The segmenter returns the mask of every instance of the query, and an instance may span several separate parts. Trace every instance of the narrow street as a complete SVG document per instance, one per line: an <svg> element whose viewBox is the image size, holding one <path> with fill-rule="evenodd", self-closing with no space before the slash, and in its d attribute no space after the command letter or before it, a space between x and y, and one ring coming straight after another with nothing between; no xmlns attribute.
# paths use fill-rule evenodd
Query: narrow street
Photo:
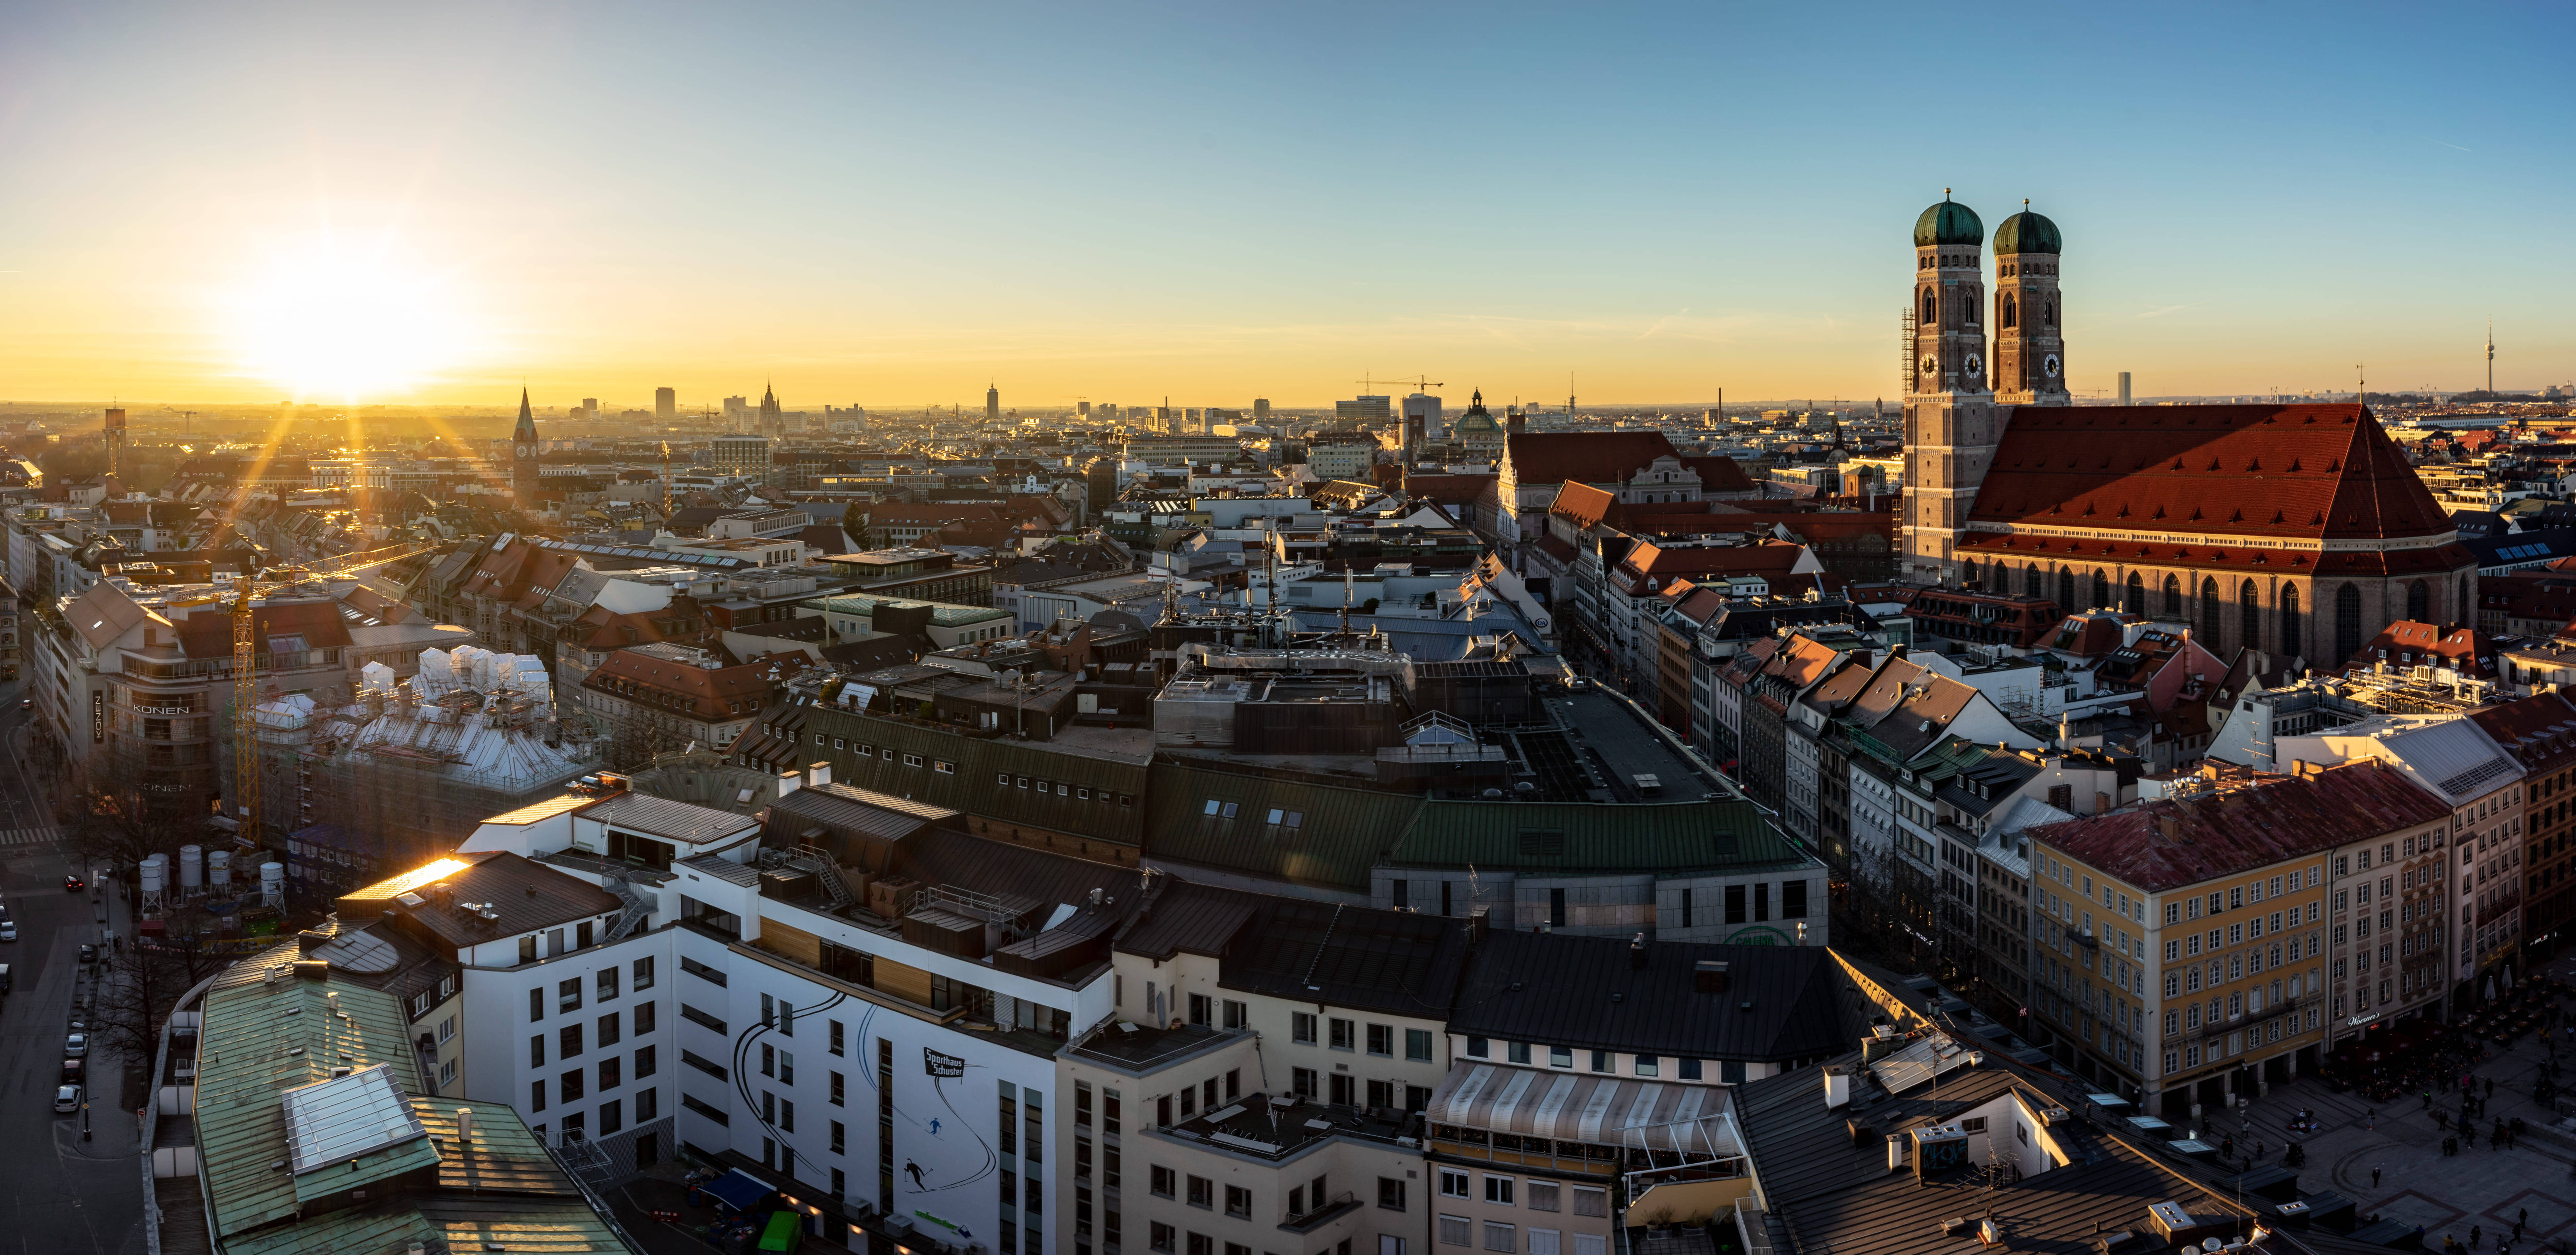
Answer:
<svg viewBox="0 0 2576 1255"><path fill-rule="evenodd" d="M12 988L0 1001L0 1255L76 1252L117 1253L141 1250L143 1191L139 1175L135 1113L123 1109L123 1061L101 1051L91 1054L90 1139L83 1140L81 1116L55 1114L53 1108L76 989L86 980L77 956L82 943L100 943L108 914L123 922L126 910L109 888L95 904L90 892L66 892L63 877L77 870L56 839L22 755L29 713L18 708L19 685L0 686L0 746L8 750L0 770L0 899L17 925L19 941L0 944L0 962L9 965Z"/></svg>

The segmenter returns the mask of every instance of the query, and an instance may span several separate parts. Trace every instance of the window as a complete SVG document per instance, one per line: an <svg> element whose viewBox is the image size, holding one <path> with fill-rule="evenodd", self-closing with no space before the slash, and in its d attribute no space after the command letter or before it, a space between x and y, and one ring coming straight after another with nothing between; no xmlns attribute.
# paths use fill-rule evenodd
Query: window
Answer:
<svg viewBox="0 0 2576 1255"><path fill-rule="evenodd" d="M570 1058L581 1054L583 1050L583 1026L577 1023L564 1026L558 1031L559 1042L558 1052L559 1057Z"/></svg>
<svg viewBox="0 0 2576 1255"><path fill-rule="evenodd" d="M1406 1185L1402 1179L1381 1177L1377 1181L1377 1206L1381 1209L1399 1212L1406 1211Z"/></svg>
<svg viewBox="0 0 2576 1255"><path fill-rule="evenodd" d="M1222 1026L1229 1030L1239 1030L1248 1027L1248 1007L1246 1003L1236 1000L1225 1000L1222 1005Z"/></svg>
<svg viewBox="0 0 2576 1255"><path fill-rule="evenodd" d="M568 1103L580 1100L584 1094L585 1073L578 1068L561 1073L558 1079L558 1093L561 1100Z"/></svg>
<svg viewBox="0 0 2576 1255"><path fill-rule="evenodd" d="M655 1031L657 1024L657 1003L648 1001L634 1005L631 1012L633 1032L639 1037Z"/></svg>
<svg viewBox="0 0 2576 1255"><path fill-rule="evenodd" d="M655 978L654 957L648 956L633 960L630 988L639 992L653 987Z"/></svg>
<svg viewBox="0 0 2576 1255"><path fill-rule="evenodd" d="M1533 1180L1528 1183L1526 1206L1535 1211L1552 1212L1560 1211L1560 1186L1556 1182Z"/></svg>
<svg viewBox="0 0 2576 1255"><path fill-rule="evenodd" d="M1314 1068L1292 1068L1292 1092L1299 1096L1310 1100L1319 1097L1319 1092L1317 1083L1318 1073Z"/></svg>
<svg viewBox="0 0 2576 1255"><path fill-rule="evenodd" d="M1553 1046L1549 1050L1549 1065L1553 1067L1569 1068L1573 1067L1573 1053L1571 1047Z"/></svg>
<svg viewBox="0 0 2576 1255"><path fill-rule="evenodd" d="M534 934L519 937L518 946L520 963L532 963L538 959L537 940Z"/></svg>
<svg viewBox="0 0 2576 1255"><path fill-rule="evenodd" d="M718 986L726 986L727 978L723 971L716 969L694 959L683 956L678 963L683 972Z"/></svg>
<svg viewBox="0 0 2576 1255"><path fill-rule="evenodd" d="M1574 1215L1588 1217L1607 1217L1606 1188L1576 1185L1572 1187Z"/></svg>
<svg viewBox="0 0 2576 1255"><path fill-rule="evenodd" d="M845 1078L843 1073L836 1071L828 1072L828 1102L835 1106L845 1106Z"/></svg>
<svg viewBox="0 0 2576 1255"><path fill-rule="evenodd" d="M726 1068L684 1049L682 1053L682 1060L685 1065L692 1067L720 1081L726 1080L729 1074Z"/></svg>
<svg viewBox="0 0 2576 1255"><path fill-rule="evenodd" d="M1702 1060L1695 1058L1683 1058L1678 1060L1678 1078L1684 1080L1703 1080Z"/></svg>
<svg viewBox="0 0 2576 1255"><path fill-rule="evenodd" d="M827 1052L835 1056L844 1055L844 1026L842 1022L834 1020L828 1022Z"/></svg>
<svg viewBox="0 0 2576 1255"><path fill-rule="evenodd" d="M619 969L612 966L599 969L595 974L594 1001L603 1002L614 1000L619 997Z"/></svg>
<svg viewBox="0 0 2576 1255"><path fill-rule="evenodd" d="M1613 1052L1597 1049L1590 1052L1590 1070L1597 1073L1608 1073L1615 1071Z"/></svg>
<svg viewBox="0 0 2576 1255"><path fill-rule="evenodd" d="M1151 1166L1149 1174L1149 1188L1154 1195L1167 1198L1175 1197L1177 1188L1177 1175L1173 1169L1159 1165Z"/></svg>
<svg viewBox="0 0 2576 1255"><path fill-rule="evenodd" d="M1472 1247L1472 1223L1466 1216L1440 1215L1438 1219L1438 1240L1441 1245L1463 1247Z"/></svg>
<svg viewBox="0 0 2576 1255"><path fill-rule="evenodd" d="M1561 1240L1561 1230L1532 1228L1528 1232L1530 1255L1562 1255Z"/></svg>
<svg viewBox="0 0 2576 1255"><path fill-rule="evenodd" d="M1355 1029L1355 1022L1350 1020L1335 1018L1329 1020L1330 1039L1329 1048L1346 1051L1354 1049Z"/></svg>
<svg viewBox="0 0 2576 1255"><path fill-rule="evenodd" d="M1432 1033L1428 1030L1407 1028L1405 1032L1405 1058L1412 1061L1429 1061L1432 1057Z"/></svg>
<svg viewBox="0 0 2576 1255"><path fill-rule="evenodd" d="M1171 1255L1176 1251L1176 1231L1172 1225L1154 1221L1149 1228L1149 1247L1153 1251Z"/></svg>
<svg viewBox="0 0 2576 1255"><path fill-rule="evenodd" d="M598 1077L598 1089L603 1092L619 1087L623 1082L622 1071L623 1061L614 1055L603 1060L597 1065Z"/></svg>
<svg viewBox="0 0 2576 1255"><path fill-rule="evenodd" d="M829 1152L833 1154L846 1154L846 1134L845 1125L839 1121L830 1121L829 1126Z"/></svg>
<svg viewBox="0 0 2576 1255"><path fill-rule="evenodd" d="M542 1067L546 1064L545 1036L541 1033L530 1036L529 1042L530 1052L529 1067Z"/></svg>
<svg viewBox="0 0 2576 1255"><path fill-rule="evenodd" d="M1186 1179L1187 1193L1185 1201L1188 1206L1212 1210L1214 1206L1214 1184L1211 1179L1192 1175Z"/></svg>
<svg viewBox="0 0 2576 1255"><path fill-rule="evenodd" d="M779 1112L778 1127L783 1132L793 1132L795 1125L795 1108L792 1100L782 1100L779 1104Z"/></svg>
<svg viewBox="0 0 2576 1255"><path fill-rule="evenodd" d="M532 1112L541 1112L547 1109L545 1082L541 1079L531 1082L529 1107Z"/></svg>
<svg viewBox="0 0 2576 1255"><path fill-rule="evenodd" d="M603 1047L617 1044L621 1039L619 1028L621 1019L618 1014L612 1013L599 1018L597 1022L597 1043Z"/></svg>
<svg viewBox="0 0 2576 1255"><path fill-rule="evenodd" d="M1316 1016L1309 1013L1297 1012L1292 1014L1292 1041L1301 1044L1314 1044L1316 1040Z"/></svg>
<svg viewBox="0 0 2576 1255"><path fill-rule="evenodd" d="M1517 1228L1510 1224L1487 1220L1484 1224L1484 1249L1488 1251L1508 1253L1517 1251Z"/></svg>
<svg viewBox="0 0 2576 1255"><path fill-rule="evenodd" d="M1241 1218L1250 1218L1252 1205L1251 1190L1229 1184L1225 1190L1225 1213L1230 1216Z"/></svg>
<svg viewBox="0 0 2576 1255"><path fill-rule="evenodd" d="M1659 1075L1659 1062L1657 1056L1647 1055L1634 1056L1634 1074L1643 1077L1653 1077Z"/></svg>
<svg viewBox="0 0 2576 1255"><path fill-rule="evenodd" d="M583 1006L581 984L578 977L564 979L558 983L558 1010L565 1012L578 1010Z"/></svg>
<svg viewBox="0 0 2576 1255"><path fill-rule="evenodd" d="M634 1054L633 1076L639 1080L653 1076L657 1070L657 1047L649 1045L638 1047Z"/></svg>
<svg viewBox="0 0 2576 1255"><path fill-rule="evenodd" d="M1477 1058L1488 1058L1490 1045L1489 1039L1482 1037L1471 1037L1466 1040L1465 1050L1468 1057Z"/></svg>
<svg viewBox="0 0 2576 1255"><path fill-rule="evenodd" d="M530 988L529 993L530 1022L540 1022L545 1016L544 993L543 988Z"/></svg>
<svg viewBox="0 0 2576 1255"><path fill-rule="evenodd" d="M1471 1197L1471 1184L1468 1172L1443 1167L1438 1170L1438 1188L1441 1196L1462 1199Z"/></svg>
<svg viewBox="0 0 2576 1255"><path fill-rule="evenodd" d="M1484 1177L1484 1201L1489 1204L1504 1206L1514 1205L1516 1179L1508 1176L1489 1175Z"/></svg>
<svg viewBox="0 0 2576 1255"><path fill-rule="evenodd" d="M1374 1056L1393 1057L1393 1026L1373 1023L1367 1026L1367 1053Z"/></svg>

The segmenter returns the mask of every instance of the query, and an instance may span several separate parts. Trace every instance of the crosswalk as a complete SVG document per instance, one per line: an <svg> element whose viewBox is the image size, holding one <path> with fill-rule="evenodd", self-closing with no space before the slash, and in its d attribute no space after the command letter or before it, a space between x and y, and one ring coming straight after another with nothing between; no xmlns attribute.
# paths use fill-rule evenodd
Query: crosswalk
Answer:
<svg viewBox="0 0 2576 1255"><path fill-rule="evenodd" d="M42 826L5 829L0 829L0 848L32 846L54 843L61 838L61 830L54 826Z"/></svg>

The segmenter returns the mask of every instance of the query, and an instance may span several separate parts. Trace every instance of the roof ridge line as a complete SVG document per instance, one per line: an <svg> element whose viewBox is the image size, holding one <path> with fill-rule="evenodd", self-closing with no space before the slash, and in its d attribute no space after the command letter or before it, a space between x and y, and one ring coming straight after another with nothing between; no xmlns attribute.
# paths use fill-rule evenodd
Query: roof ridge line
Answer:
<svg viewBox="0 0 2576 1255"><path fill-rule="evenodd" d="M1300 983L1311 986L1313 974L1337 929L1340 917L1348 904L1336 903L1334 912L1322 937L1318 939L1315 950L1309 959L1306 969L1300 976Z"/></svg>

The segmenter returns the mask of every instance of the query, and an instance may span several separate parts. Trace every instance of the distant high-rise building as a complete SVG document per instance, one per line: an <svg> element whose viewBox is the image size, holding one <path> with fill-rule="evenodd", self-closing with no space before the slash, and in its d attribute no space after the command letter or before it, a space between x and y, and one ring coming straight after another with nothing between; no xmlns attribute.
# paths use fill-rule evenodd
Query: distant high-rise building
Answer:
<svg viewBox="0 0 2576 1255"><path fill-rule="evenodd" d="M998 422L1002 416L997 386L989 385L985 398L985 417L988 422Z"/></svg>
<svg viewBox="0 0 2576 1255"><path fill-rule="evenodd" d="M1086 418L1091 417L1091 403L1086 400L1077 402L1077 412L1079 416Z"/></svg>
<svg viewBox="0 0 2576 1255"><path fill-rule="evenodd" d="M106 474L111 477L119 476L125 471L124 456L127 445L127 411L122 408L109 408L104 411L103 430L106 448Z"/></svg>
<svg viewBox="0 0 2576 1255"><path fill-rule="evenodd" d="M750 412L747 397L740 395L725 397L722 402L722 413L729 423L738 427L746 419Z"/></svg>
<svg viewBox="0 0 2576 1255"><path fill-rule="evenodd" d="M1336 401L1336 419L1382 422L1392 417L1391 396L1383 395L1364 395L1350 401Z"/></svg>
<svg viewBox="0 0 2576 1255"><path fill-rule="evenodd" d="M1257 398L1253 401L1252 410L1253 418L1256 423L1265 424L1269 421L1271 413L1271 402L1266 398Z"/></svg>
<svg viewBox="0 0 2576 1255"><path fill-rule="evenodd" d="M655 411L658 419L668 421L676 418L676 391L670 387L658 387L655 393Z"/></svg>
<svg viewBox="0 0 2576 1255"><path fill-rule="evenodd" d="M581 417L585 420L596 420L599 414L599 402L596 397L583 398Z"/></svg>
<svg viewBox="0 0 2576 1255"><path fill-rule="evenodd" d="M1442 399L1437 396L1417 392L1404 398L1403 411L1410 432L1415 420L1419 420L1420 434L1422 442L1437 442L1446 439L1446 430L1442 414Z"/></svg>
<svg viewBox="0 0 2576 1255"><path fill-rule="evenodd" d="M2132 396L2131 376L2130 372L2123 371L2118 373L2118 399L2120 404L2125 406L2131 404Z"/></svg>

